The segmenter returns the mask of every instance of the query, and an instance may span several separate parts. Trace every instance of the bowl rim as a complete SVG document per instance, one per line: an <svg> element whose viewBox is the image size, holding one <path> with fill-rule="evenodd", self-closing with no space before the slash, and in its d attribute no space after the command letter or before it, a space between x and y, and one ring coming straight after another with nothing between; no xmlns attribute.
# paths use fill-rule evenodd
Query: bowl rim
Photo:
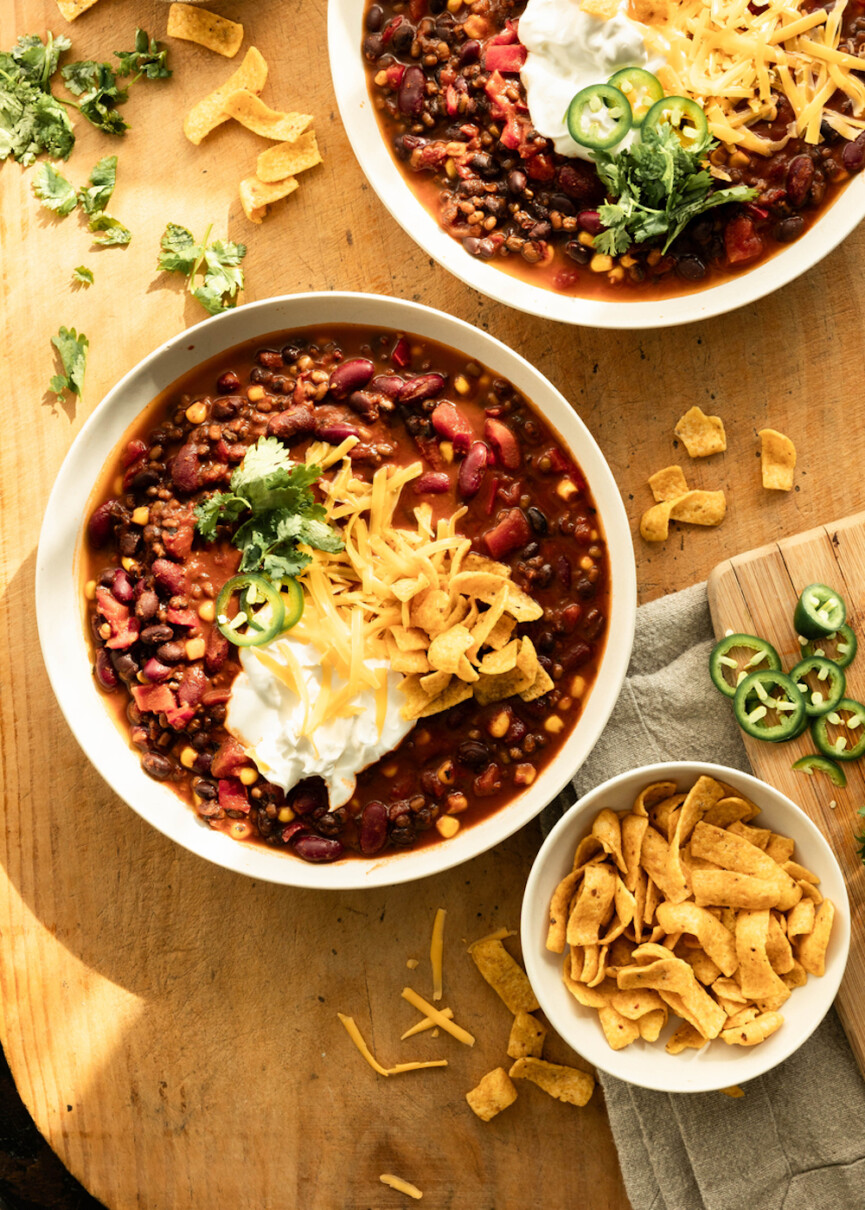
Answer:
<svg viewBox="0 0 865 1210"><path fill-rule="evenodd" d="M611 302L560 294L528 282L471 256L439 224L411 189L382 137L367 88L366 72L360 51L364 5L357 0L330 0L328 7L328 45L331 73L339 111L349 142L365 176L390 215L425 252L466 285L507 306L546 319L577 325L616 330L651 329L682 325L716 317L756 301L792 282L834 250L865 217L865 173L853 178L804 235L769 258L715 286L658 299L629 302Z"/></svg>
<svg viewBox="0 0 865 1210"><path fill-rule="evenodd" d="M553 827L536 856L524 890L520 928L521 949L528 976L541 1008L566 1044L604 1073L639 1087L667 1093L698 1093L718 1090L756 1078L783 1062L811 1037L833 1003L845 971L851 940L850 904L843 872L826 838L804 810L773 785L741 770L708 762L680 760L634 767L596 785L576 802ZM729 1048L731 1060L724 1076L695 1080L696 1062L682 1062L682 1056L670 1056L670 1078L653 1079L642 1072L639 1056L631 1053L632 1071L618 1055L628 1055L629 1048L615 1053L599 1035L598 1045L587 1046L568 1029L575 1022L585 1021L583 1010L568 1019L547 993L551 972L544 964L546 952L539 940L541 922L546 933L547 905L538 895L539 885L560 848L570 862L570 851L561 842L572 829L576 818L591 815L624 784L637 777L646 784L661 780L677 780L702 773L741 788L762 807L791 811L837 876L841 896L831 895L836 909L833 928L836 950L823 976L813 982L821 994L819 1009L799 1030L777 1031L775 1047ZM708 1049L693 1053L694 1060L708 1053ZM583 1009L574 1001L570 1008Z"/></svg>
<svg viewBox="0 0 865 1210"><path fill-rule="evenodd" d="M256 878L285 885L344 890L393 885L441 872L487 851L533 819L571 778L596 743L617 700L628 666L636 616L636 572L630 528L622 497L606 459L576 410L527 360L482 330L428 306L387 296L350 292L323 291L279 296L239 307L179 332L144 357L112 387L90 415L63 460L48 501L40 535L36 563L36 611L40 645L51 685L68 725L95 768L122 799L163 834L213 863ZM314 865L258 845L244 844L209 828L169 789L146 776L95 684L81 616L79 552L92 489L110 454L136 417L161 390L220 351L279 330L337 323L382 326L440 341L481 360L513 381L573 450L595 497L608 546L612 587L608 638L588 705L562 749L534 783L503 808L445 841L380 859Z"/></svg>

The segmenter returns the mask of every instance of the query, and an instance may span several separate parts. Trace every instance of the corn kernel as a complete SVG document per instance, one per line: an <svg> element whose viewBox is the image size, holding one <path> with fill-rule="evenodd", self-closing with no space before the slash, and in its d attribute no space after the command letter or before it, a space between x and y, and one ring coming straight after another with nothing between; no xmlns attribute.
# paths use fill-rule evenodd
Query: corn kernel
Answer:
<svg viewBox="0 0 865 1210"><path fill-rule="evenodd" d="M553 734L561 732L564 727L564 720L557 716L551 716L545 721L544 726L545 730Z"/></svg>
<svg viewBox="0 0 865 1210"><path fill-rule="evenodd" d="M132 521L135 525L144 526L148 524L149 520L149 508L145 506L135 508L132 514Z"/></svg>
<svg viewBox="0 0 865 1210"><path fill-rule="evenodd" d="M453 446L452 442L445 441L440 443L439 448L441 454L444 461L449 464L453 462L454 454Z"/></svg>
<svg viewBox="0 0 865 1210"><path fill-rule="evenodd" d="M374 80L376 86L382 87L388 82L388 76L386 70L381 70L375 75Z"/></svg>
<svg viewBox="0 0 865 1210"><path fill-rule="evenodd" d="M128 572L130 572L134 569L135 565L135 560L130 557L122 557L121 560L122 567Z"/></svg>
<svg viewBox="0 0 865 1210"><path fill-rule="evenodd" d="M421 745L425 745L430 742L430 734L427 729L423 729L414 736L415 743Z"/></svg>
<svg viewBox="0 0 865 1210"><path fill-rule="evenodd" d="M514 770L514 782L519 785L530 785L535 780L536 774L536 768L530 763L519 763Z"/></svg>
<svg viewBox="0 0 865 1210"><path fill-rule="evenodd" d="M201 637L195 637L187 640L185 645L187 658L192 661L203 658L206 648L205 640Z"/></svg>
<svg viewBox="0 0 865 1210"><path fill-rule="evenodd" d="M467 379L462 375L458 375L454 381L455 390L462 395L466 395L471 391L471 386Z"/></svg>
<svg viewBox="0 0 865 1210"><path fill-rule="evenodd" d="M510 726L510 716L507 710L502 710L490 721L487 728L490 735L495 738L502 738L507 732Z"/></svg>
<svg viewBox="0 0 865 1210"><path fill-rule="evenodd" d="M278 811L278 815L277 817L279 822L285 824L292 822L295 817L295 812L290 806L284 806Z"/></svg>
<svg viewBox="0 0 865 1210"><path fill-rule="evenodd" d="M573 704L571 697L565 696L559 700L557 707L558 710L563 713L568 712Z"/></svg>
<svg viewBox="0 0 865 1210"><path fill-rule="evenodd" d="M147 677L142 670L137 673L137 680L142 684L146 684L150 683Z"/></svg>
<svg viewBox="0 0 865 1210"><path fill-rule="evenodd" d="M395 764L389 764L382 769L382 772L385 777L390 778L395 777L398 771L398 766Z"/></svg>
<svg viewBox="0 0 865 1210"><path fill-rule="evenodd" d="M242 767L238 773L238 777L242 784L246 786L253 786L258 779L259 774L257 769L253 767Z"/></svg>
<svg viewBox="0 0 865 1210"><path fill-rule="evenodd" d="M111 626L107 622L99 625L99 637L106 640L111 637Z"/></svg>
<svg viewBox="0 0 865 1210"><path fill-rule="evenodd" d="M450 13L455 14L459 13L463 5L463 0L447 0L447 8Z"/></svg>
<svg viewBox="0 0 865 1210"><path fill-rule="evenodd" d="M247 397L252 402L256 402L262 399L265 393L263 386L259 385L253 385L247 389Z"/></svg>
<svg viewBox="0 0 865 1210"><path fill-rule="evenodd" d="M586 684L585 678L579 675L575 675L571 681L570 690L571 696L575 698L580 698L583 694L585 690Z"/></svg>
<svg viewBox="0 0 865 1210"><path fill-rule="evenodd" d="M589 266L592 272L598 273L607 272L613 269L613 260L609 255L596 253L592 258Z"/></svg>
<svg viewBox="0 0 865 1210"><path fill-rule="evenodd" d="M190 745L183 748L180 754L180 762L182 766L188 769L192 768L197 754L195 750Z"/></svg>
<svg viewBox="0 0 865 1210"><path fill-rule="evenodd" d="M85 584L84 593L87 600L95 600L96 590L96 580L90 580Z"/></svg>
<svg viewBox="0 0 865 1210"><path fill-rule="evenodd" d="M200 401L189 406L186 411L186 417L189 422L197 425L203 423L207 416L207 408L204 402Z"/></svg>
<svg viewBox="0 0 865 1210"><path fill-rule="evenodd" d="M243 840L249 838L252 833L252 825L246 821L238 820L233 822L229 830L231 835L238 840Z"/></svg>
<svg viewBox="0 0 865 1210"><path fill-rule="evenodd" d="M113 495L121 495L123 491L123 476L118 474L113 483Z"/></svg>
<svg viewBox="0 0 865 1210"><path fill-rule="evenodd" d="M594 238L588 231L583 231L578 234L577 239L580 244L589 248L594 248Z"/></svg>
<svg viewBox="0 0 865 1210"><path fill-rule="evenodd" d="M658 264L662 258L662 252L658 249L652 249L647 256L647 262L650 266L654 266Z"/></svg>
<svg viewBox="0 0 865 1210"><path fill-rule="evenodd" d="M556 487L556 492L564 501L569 501L579 494L579 490L573 482L567 478L563 478Z"/></svg>
<svg viewBox="0 0 865 1210"><path fill-rule="evenodd" d="M632 257L630 254L621 255L619 263L622 267L629 268L634 266L638 263L635 257Z"/></svg>
<svg viewBox="0 0 865 1210"><path fill-rule="evenodd" d="M441 836L446 839L454 836L460 828L460 821L452 815L440 816L436 821L436 827Z"/></svg>
<svg viewBox="0 0 865 1210"><path fill-rule="evenodd" d="M457 175L457 170L456 165L452 157L449 157L445 162L445 171L449 179L455 179Z"/></svg>
<svg viewBox="0 0 865 1210"><path fill-rule="evenodd" d="M620 265L616 265L609 273L609 280L613 283L618 283L624 280L625 276L625 270Z"/></svg>
<svg viewBox="0 0 865 1210"><path fill-rule="evenodd" d="M579 562L579 566L584 571L590 571L594 565L594 561L588 556L583 556Z"/></svg>
<svg viewBox="0 0 865 1210"><path fill-rule="evenodd" d="M451 793L446 800L446 813L449 815L455 815L464 812L468 806L468 801L465 795L460 793Z"/></svg>
<svg viewBox="0 0 865 1210"><path fill-rule="evenodd" d="M199 606L197 611L200 618L206 622L213 622L215 619L215 603L211 600L204 600Z"/></svg>
<svg viewBox="0 0 865 1210"><path fill-rule="evenodd" d="M729 166L739 168L746 168L750 163L750 158L744 151L737 150L729 156Z"/></svg>

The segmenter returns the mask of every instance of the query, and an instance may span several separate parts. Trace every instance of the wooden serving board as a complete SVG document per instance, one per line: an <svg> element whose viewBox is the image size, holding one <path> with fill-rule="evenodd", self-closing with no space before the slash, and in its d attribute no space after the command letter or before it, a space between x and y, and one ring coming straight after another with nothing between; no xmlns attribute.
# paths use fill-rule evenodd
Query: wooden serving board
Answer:
<svg viewBox="0 0 865 1210"><path fill-rule="evenodd" d="M763 636L775 646L787 671L802 657L792 621L794 608L803 587L818 581L836 588L846 600L849 622L860 640L859 653L847 670L847 696L865 701L865 511L836 522L815 528L727 560L714 570L708 582L710 610L718 638L728 629ZM865 762L844 763L847 788L836 788L825 776L795 773L790 766L799 756L816 751L808 733L781 746L742 737L755 774L794 800L824 833L842 868L850 897L852 934L850 956L836 1005L861 1069L865 1072L865 1013L861 1010L865 993L865 869L858 857L853 833L865 830L865 820L856 813L865 802Z"/></svg>

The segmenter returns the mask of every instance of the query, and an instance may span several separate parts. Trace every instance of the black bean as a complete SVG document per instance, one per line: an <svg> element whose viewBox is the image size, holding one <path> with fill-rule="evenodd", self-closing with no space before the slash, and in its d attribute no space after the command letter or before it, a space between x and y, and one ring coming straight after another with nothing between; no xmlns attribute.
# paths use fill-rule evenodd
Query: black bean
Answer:
<svg viewBox="0 0 865 1210"><path fill-rule="evenodd" d="M472 769L477 769L485 767L489 761L491 756L490 750L487 745L476 741L466 741L457 748L457 758L460 763Z"/></svg>
<svg viewBox="0 0 865 1210"><path fill-rule="evenodd" d="M509 173L507 182L509 192L514 195L519 195L527 188L527 176L522 170L516 169Z"/></svg>
<svg viewBox="0 0 865 1210"><path fill-rule="evenodd" d="M536 507L530 507L525 511L532 528L537 534L542 535L546 534L548 530L548 522L546 517L542 511Z"/></svg>
<svg viewBox="0 0 865 1210"><path fill-rule="evenodd" d="M706 263L699 257L695 255L685 255L678 258L676 262L676 271L679 277L687 281L695 281L702 280L706 275L708 271Z"/></svg>
<svg viewBox="0 0 865 1210"><path fill-rule="evenodd" d="M382 27L384 16L384 11L380 5L374 4L368 9L365 21L367 30L371 33L378 33Z"/></svg>
<svg viewBox="0 0 865 1210"><path fill-rule="evenodd" d="M177 663L185 659L185 645L177 641L166 642L157 648L156 654L161 661L168 664Z"/></svg>
<svg viewBox="0 0 865 1210"><path fill-rule="evenodd" d="M798 238L805 226L805 219L800 215L795 215L784 219L775 225L773 229L773 235L776 240L780 242L790 242Z"/></svg>
<svg viewBox="0 0 865 1210"><path fill-rule="evenodd" d="M146 773L153 778L161 781L166 779L171 776L174 767L171 761L165 756L152 752L148 752L141 757L141 766Z"/></svg>
<svg viewBox="0 0 865 1210"><path fill-rule="evenodd" d="M140 638L142 642L148 645L154 645L168 642L174 638L174 632L171 626L164 624L157 624L146 627L141 631Z"/></svg>

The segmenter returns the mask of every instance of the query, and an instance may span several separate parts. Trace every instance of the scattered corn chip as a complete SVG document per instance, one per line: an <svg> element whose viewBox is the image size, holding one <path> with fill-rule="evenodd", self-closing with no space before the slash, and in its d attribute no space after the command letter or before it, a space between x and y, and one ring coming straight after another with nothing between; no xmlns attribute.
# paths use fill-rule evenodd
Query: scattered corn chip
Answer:
<svg viewBox="0 0 865 1210"><path fill-rule="evenodd" d="M261 223L270 204L288 196L299 187L296 178L290 177L284 181L268 184L263 183L256 177L242 179L239 189L241 203L247 218L253 223Z"/></svg>
<svg viewBox="0 0 865 1210"><path fill-rule="evenodd" d="M538 1009L539 1005L525 972L505 949L501 941L497 940L478 941L470 947L470 953L480 973L506 1005L511 1012L515 1014L521 1010L529 1013Z"/></svg>
<svg viewBox="0 0 865 1210"><path fill-rule="evenodd" d="M79 16L97 3L97 0L57 0L59 10L61 14L67 21L72 22Z"/></svg>
<svg viewBox="0 0 865 1210"><path fill-rule="evenodd" d="M516 1059L523 1057L541 1057L547 1029L532 1015L521 1009L515 1015L508 1042L507 1053L511 1058Z"/></svg>
<svg viewBox="0 0 865 1210"><path fill-rule="evenodd" d="M672 501L685 494L689 491L688 485L681 467L677 465L671 465L649 476L648 482L653 494L656 503Z"/></svg>
<svg viewBox="0 0 865 1210"><path fill-rule="evenodd" d="M256 170L259 179L265 182L278 181L313 167L322 162L314 131L308 131L291 142L283 142L261 153L258 157Z"/></svg>
<svg viewBox="0 0 865 1210"><path fill-rule="evenodd" d="M226 98L241 87L257 94L261 92L266 82L268 71L267 63L256 47L250 47L239 67L222 86L204 98L187 114L183 127L185 135L193 144L198 145L218 126L231 119L224 109ZM272 179L283 180L292 173L287 171Z"/></svg>
<svg viewBox="0 0 865 1210"><path fill-rule="evenodd" d="M796 447L789 438L773 429L764 429L759 431L761 442L761 464L762 484L765 489L785 491L792 491L796 458Z"/></svg>
<svg viewBox="0 0 865 1210"><path fill-rule="evenodd" d="M517 1060L511 1068L509 1074L512 1079L528 1079L550 1095L561 1101L582 1107L589 1102L596 1082L590 1074L568 1066L554 1064L538 1058L526 1057Z"/></svg>
<svg viewBox="0 0 865 1210"><path fill-rule="evenodd" d="M466 1094L466 1100L475 1114L484 1121L489 1121L499 1113L508 1107L517 1099L518 1093L508 1074L501 1066L486 1074L475 1088Z"/></svg>
<svg viewBox="0 0 865 1210"><path fill-rule="evenodd" d="M690 457L695 458L709 456L726 450L726 437L723 422L720 417L706 415L699 407L694 406L680 418L675 427L674 432L683 442Z"/></svg>
<svg viewBox="0 0 865 1210"><path fill-rule="evenodd" d="M167 32L168 36L193 42L226 57L231 58L236 55L242 43L244 34L243 26L202 8L182 3L172 3L169 10Z"/></svg>
<svg viewBox="0 0 865 1210"><path fill-rule="evenodd" d="M254 93L246 89L239 89L227 96L224 107L226 113L255 134L278 141L292 143L296 141L313 120L312 115L293 112L282 112L271 109Z"/></svg>

